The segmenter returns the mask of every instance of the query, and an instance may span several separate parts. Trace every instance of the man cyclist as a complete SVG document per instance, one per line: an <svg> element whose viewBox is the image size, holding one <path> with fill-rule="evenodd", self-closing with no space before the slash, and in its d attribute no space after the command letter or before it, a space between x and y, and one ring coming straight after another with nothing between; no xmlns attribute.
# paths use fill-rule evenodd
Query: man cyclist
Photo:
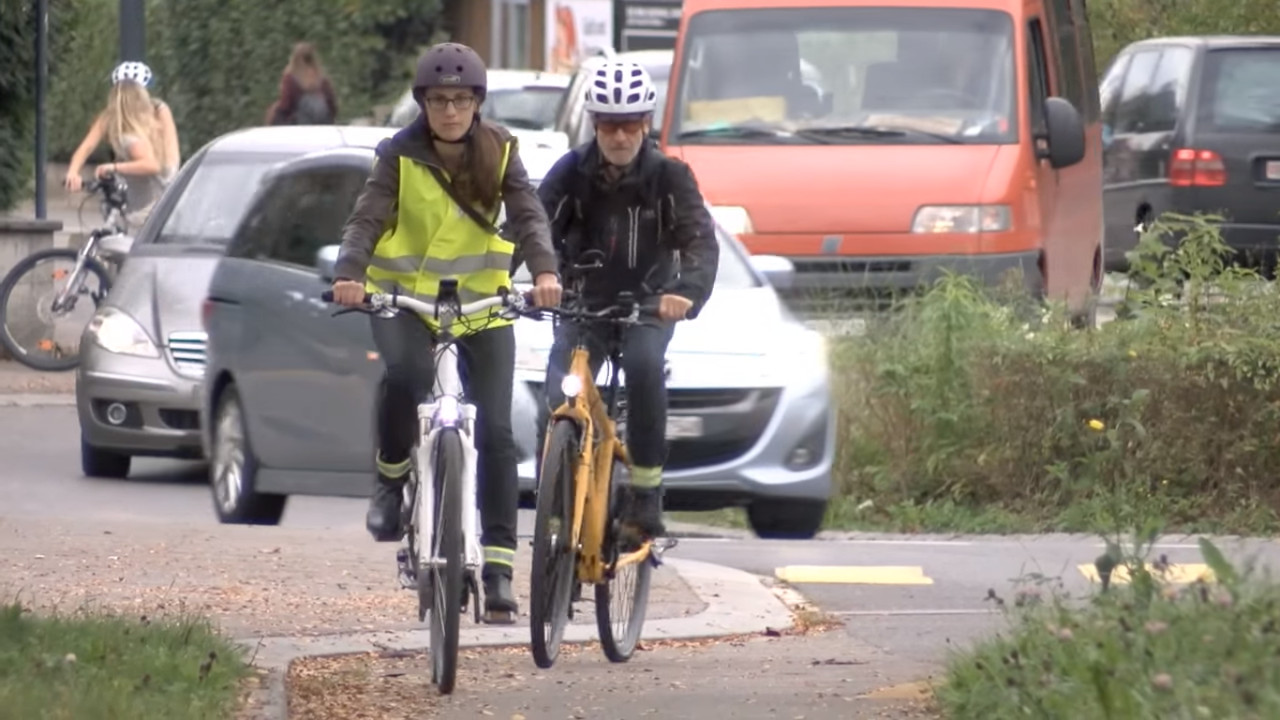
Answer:
<svg viewBox="0 0 1280 720"><path fill-rule="evenodd" d="M547 231L547 220L509 132L481 119L478 110L487 92L487 69L477 53L465 45L447 43L431 47L418 62L413 92L423 115L377 147L374 167L344 229L333 285L334 301L351 307L360 303L366 292L400 292L431 303L443 277L457 278L460 300L467 302L497 294L499 288L512 286L509 271L514 248L519 246L535 279L534 303L552 307L561 301L557 262ZM497 311L484 311L454 323L467 393L477 408L477 486L481 507L485 609L487 622L513 622L517 607L511 587L518 506L517 454L511 423L515 339L511 321L494 318ZM373 340L386 366L377 402L377 480L367 515L367 527L377 541L398 541L404 534L401 522L402 492L418 430L417 405L428 396L434 374L432 349L439 324L432 318L402 312L388 318L371 317ZM500 203L505 203L512 242L500 237L493 225Z"/></svg>
<svg viewBox="0 0 1280 720"><path fill-rule="evenodd" d="M609 61L600 66L586 86L585 108L595 127L595 140L567 152L548 173L537 191L551 219L552 234L562 261L571 264L588 248L604 252L604 266L584 277L583 296L590 307L613 305L619 292L632 291L643 307L640 323L626 328L622 346L627 395L627 445L634 467L623 507L623 523L646 538L663 535L661 485L666 452L666 421L665 354L677 320L695 318L712 292L718 266L718 243L713 222L688 165L663 154L648 136L658 95L647 70L633 62ZM573 325L559 324L549 357L545 383L547 407L540 408L540 433L544 434L549 411L564 401L561 385L576 338ZM601 328L589 328L595 373L604 359Z"/></svg>

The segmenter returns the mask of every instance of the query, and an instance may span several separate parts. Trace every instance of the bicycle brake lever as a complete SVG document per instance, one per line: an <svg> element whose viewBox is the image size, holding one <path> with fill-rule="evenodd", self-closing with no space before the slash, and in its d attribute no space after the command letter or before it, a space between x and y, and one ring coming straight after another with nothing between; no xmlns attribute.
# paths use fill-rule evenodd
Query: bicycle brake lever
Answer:
<svg viewBox="0 0 1280 720"><path fill-rule="evenodd" d="M373 314L374 311L368 309L356 307L352 307L350 308L346 308L333 312L331 316L335 317L354 312L368 314Z"/></svg>

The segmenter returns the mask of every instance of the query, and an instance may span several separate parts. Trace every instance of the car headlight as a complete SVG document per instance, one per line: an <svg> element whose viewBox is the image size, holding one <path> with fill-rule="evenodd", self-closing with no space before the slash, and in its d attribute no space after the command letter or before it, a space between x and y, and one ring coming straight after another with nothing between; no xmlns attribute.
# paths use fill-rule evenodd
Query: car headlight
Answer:
<svg viewBox="0 0 1280 720"><path fill-rule="evenodd" d="M956 205L952 206L923 206L918 209L913 220L912 233L969 233L1006 231L1010 229L1011 221L1010 208L1006 205Z"/></svg>
<svg viewBox="0 0 1280 720"><path fill-rule="evenodd" d="M801 326L796 328L794 333L778 344L780 348L786 348L775 353L779 371L787 381L808 380L815 378L825 378L829 371L829 345L827 339L821 332Z"/></svg>
<svg viewBox="0 0 1280 720"><path fill-rule="evenodd" d="M92 318L87 328L88 333L99 347L111 353L144 357L159 357L159 352L155 344L136 320L126 313L113 307L104 307Z"/></svg>
<svg viewBox="0 0 1280 720"><path fill-rule="evenodd" d="M739 236L745 234L755 234L749 214L744 207L736 206L712 206L711 213L716 222L732 235Z"/></svg>

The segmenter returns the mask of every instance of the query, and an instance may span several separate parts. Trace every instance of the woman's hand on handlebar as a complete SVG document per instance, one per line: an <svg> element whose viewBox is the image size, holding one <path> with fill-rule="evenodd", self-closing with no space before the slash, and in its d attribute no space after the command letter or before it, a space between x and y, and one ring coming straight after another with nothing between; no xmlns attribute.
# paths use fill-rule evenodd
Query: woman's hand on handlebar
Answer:
<svg viewBox="0 0 1280 720"><path fill-rule="evenodd" d="M334 282L332 287L334 303L346 307L362 307L366 294L363 283L357 281L345 279L339 279Z"/></svg>
<svg viewBox="0 0 1280 720"><path fill-rule="evenodd" d="M560 304L563 292L558 277L553 273L541 273L535 279L535 283L531 293L532 303L538 307L556 307Z"/></svg>

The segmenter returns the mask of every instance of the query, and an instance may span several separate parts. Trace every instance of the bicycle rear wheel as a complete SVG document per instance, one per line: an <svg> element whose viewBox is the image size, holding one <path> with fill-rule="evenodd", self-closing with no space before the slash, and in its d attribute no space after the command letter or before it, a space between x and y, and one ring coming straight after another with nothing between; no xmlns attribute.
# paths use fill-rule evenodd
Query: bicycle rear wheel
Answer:
<svg viewBox="0 0 1280 720"><path fill-rule="evenodd" d="M435 563L420 563L419 572L429 573L432 602L429 612L432 679L441 694L450 694L455 687L459 642L461 605L464 588L464 540L462 520L462 475L464 464L462 440L456 429L447 428L440 431L436 441L434 482L436 501L436 520L430 557Z"/></svg>
<svg viewBox="0 0 1280 720"><path fill-rule="evenodd" d="M574 477L579 451L579 429L573 421L562 418L554 424L539 478L537 494L534 545L532 557L530 611L531 647L536 666L546 669L552 666L557 657L571 610L571 598L575 577L576 552L572 545L573 498Z"/></svg>
<svg viewBox="0 0 1280 720"><path fill-rule="evenodd" d="M602 647L607 658L616 663L626 662L632 656L641 636L646 614L653 565L647 557L640 561L615 569L608 581L595 586L595 605L597 625ZM635 549L627 545L620 532L620 515L623 492L627 489L629 479L626 465L615 458L610 474L609 493L609 522L607 526L603 556L610 563Z"/></svg>
<svg viewBox="0 0 1280 720"><path fill-rule="evenodd" d="M79 364L82 332L111 288L110 274L100 262L91 257L87 258L79 277L70 277L79 253L72 248L54 248L34 253L16 263L0 283L0 342L15 360L38 371L63 371L73 369ZM67 306L53 311L53 300L62 289L68 285Z"/></svg>

